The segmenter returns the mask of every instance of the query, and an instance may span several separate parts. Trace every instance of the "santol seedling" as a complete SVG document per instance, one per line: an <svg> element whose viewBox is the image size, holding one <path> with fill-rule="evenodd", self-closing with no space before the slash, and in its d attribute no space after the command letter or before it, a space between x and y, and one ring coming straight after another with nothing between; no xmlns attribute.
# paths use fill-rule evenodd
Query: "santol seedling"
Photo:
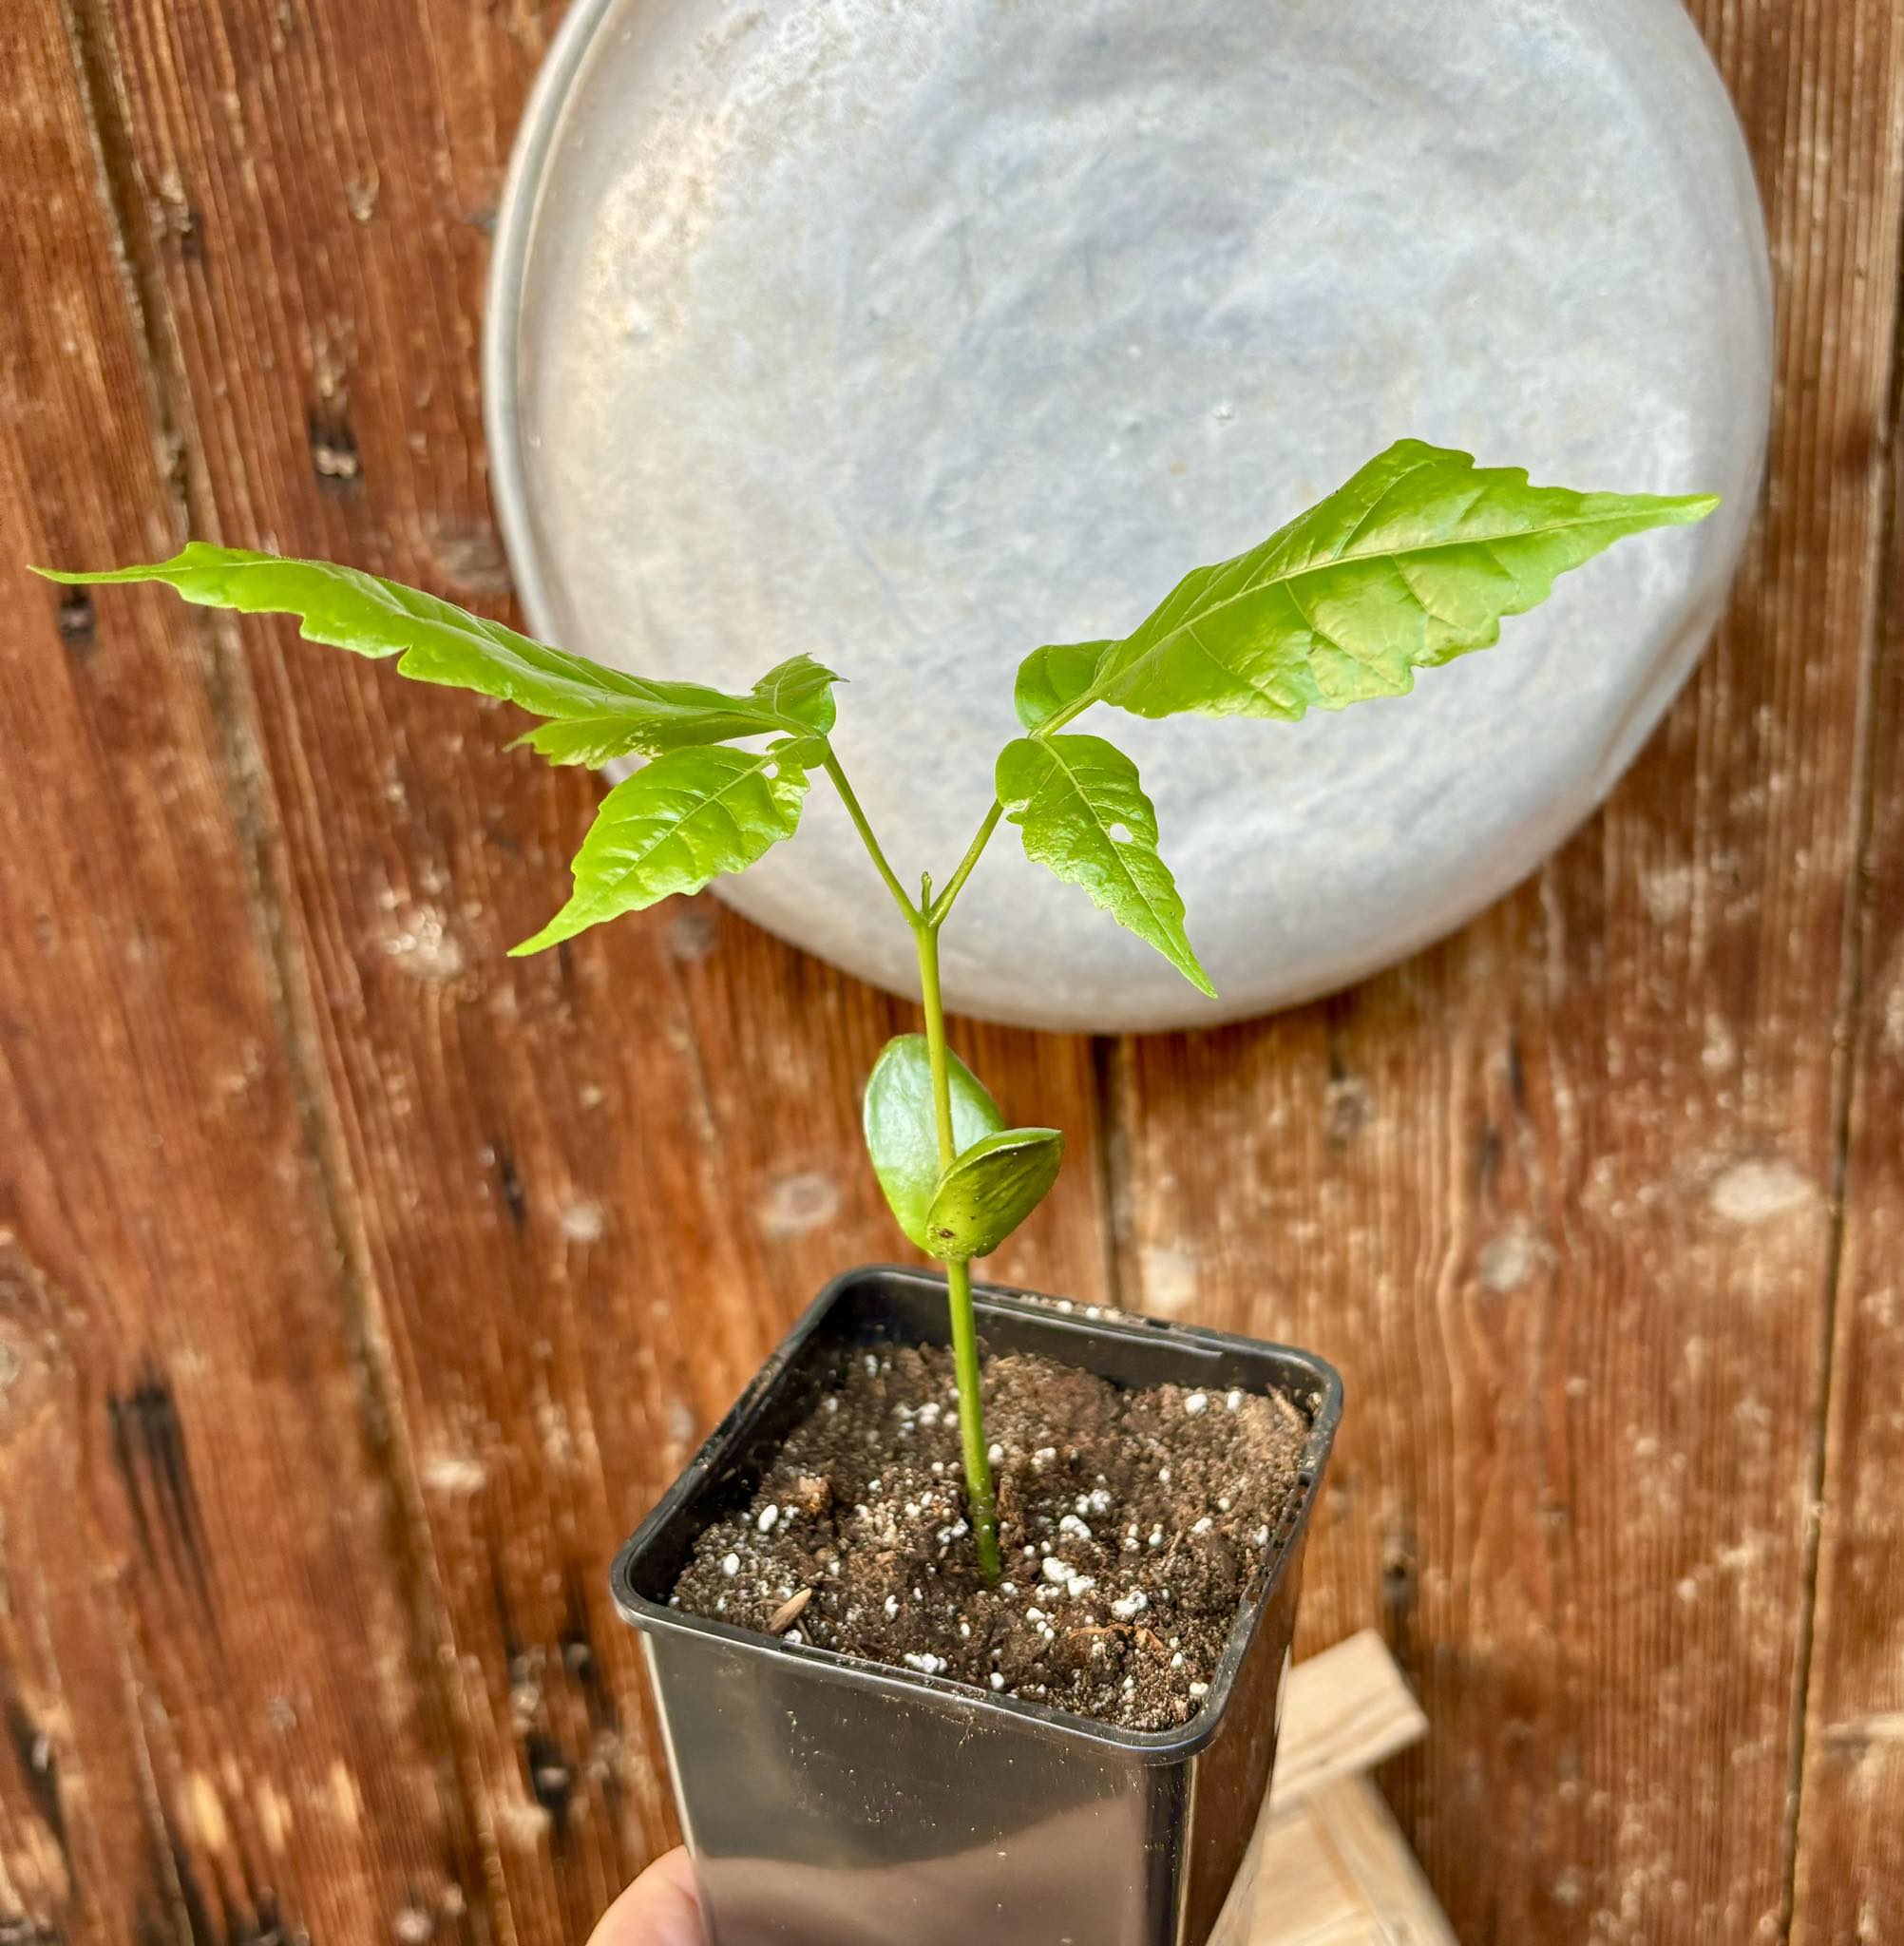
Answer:
<svg viewBox="0 0 1904 1946"><path fill-rule="evenodd" d="M1070 727L1099 707L1152 719L1188 713L1286 720L1411 691L1418 672L1496 643L1501 620L1546 601L1556 579L1628 535L1704 519L1719 503L1709 494L1668 498L1533 486L1521 469L1479 468L1466 453L1404 439L1247 553L1190 571L1128 636L1036 648L1019 667L1014 698L1021 731L997 755L994 800L950 874L908 887L890 863L834 749L836 674L804 653L779 662L745 692L632 675L533 639L428 594L345 566L193 543L168 563L48 576L64 583L161 582L199 605L298 617L306 639L396 662L403 676L503 698L541 720L519 740L555 764L640 763L604 795L574 862L570 899L517 953L540 953L595 925L745 869L795 832L816 774L836 791L916 949L923 1033L893 1039L876 1061L865 1094L865 1135L881 1189L905 1237L945 1269L966 1527L985 1584L1004 1577L969 1266L998 1249L1053 1188L1064 1146L1058 1129L1009 1124L990 1092L948 1044L938 941L1000 823L1014 826L1027 854L1162 953L1201 992L1215 992L1189 939L1184 905L1160 848L1158 816L1132 759L1106 737ZM1031 1569L1071 1593L1072 1572L1056 1554ZM930 1674L943 1660L918 1650L906 1661Z"/></svg>

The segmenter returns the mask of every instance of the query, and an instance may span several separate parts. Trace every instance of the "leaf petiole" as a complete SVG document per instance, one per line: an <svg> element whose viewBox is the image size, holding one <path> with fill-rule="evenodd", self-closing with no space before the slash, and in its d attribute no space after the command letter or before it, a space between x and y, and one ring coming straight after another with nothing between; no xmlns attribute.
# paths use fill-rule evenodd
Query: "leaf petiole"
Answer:
<svg viewBox="0 0 1904 1946"><path fill-rule="evenodd" d="M925 923L935 930L942 926L961 889L976 866L1002 815L1002 807L996 797L950 881L925 912Z"/></svg>
<svg viewBox="0 0 1904 1946"><path fill-rule="evenodd" d="M1057 710L1027 734L1036 738L1042 739L1062 729L1102 698L1100 690L1095 685Z"/></svg>
<svg viewBox="0 0 1904 1946"><path fill-rule="evenodd" d="M872 862L890 894L910 925L916 929L924 922L924 915L906 893L885 856L851 786L828 740L822 760L822 767L834 785Z"/></svg>
<svg viewBox="0 0 1904 1946"><path fill-rule="evenodd" d="M1003 806L996 795L954 874L936 901L931 903L924 912L925 923L936 929L943 925L961 889L976 866L1003 815ZM1027 734L1033 741L1041 741L1069 723L1100 698L1093 689L1061 707Z"/></svg>

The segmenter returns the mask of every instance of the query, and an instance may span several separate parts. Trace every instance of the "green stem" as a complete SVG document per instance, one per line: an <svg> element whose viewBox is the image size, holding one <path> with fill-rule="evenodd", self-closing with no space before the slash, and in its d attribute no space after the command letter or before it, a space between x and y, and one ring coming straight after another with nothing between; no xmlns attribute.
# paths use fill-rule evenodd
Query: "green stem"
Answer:
<svg viewBox="0 0 1904 1946"><path fill-rule="evenodd" d="M909 898L885 855L842 767L829 743L826 746L823 767L834 785L875 867L891 895L910 924L916 926L923 917L922 911Z"/></svg>
<svg viewBox="0 0 1904 1946"><path fill-rule="evenodd" d="M962 887L972 871L1003 815L1002 806L996 797L983 818L960 865L937 901L931 904L924 913L928 925L942 926ZM1042 740L1067 724L1099 699L1095 693L1089 692L1058 710L1029 735L1036 740Z"/></svg>
<svg viewBox="0 0 1904 1946"><path fill-rule="evenodd" d="M961 1440L975 1540L981 1575L988 1584L996 1584L1002 1574L995 1495L983 1421L982 1397L969 1263L960 1262L945 1265L957 1383L960 1396Z"/></svg>
<svg viewBox="0 0 1904 1946"><path fill-rule="evenodd" d="M928 919L915 927L917 949L932 1085L936 1134L941 1173L950 1167L958 1154L950 1097L946 1035L940 975L937 929Z"/></svg>
<svg viewBox="0 0 1904 1946"><path fill-rule="evenodd" d="M954 874L926 915L927 923L935 928L942 926L963 885L975 867L1002 816L1002 806L995 799Z"/></svg>
<svg viewBox="0 0 1904 1946"><path fill-rule="evenodd" d="M915 906L893 871L835 754L828 743L822 765L838 792L872 862L915 934L925 1023L941 1173L956 1159L944 1016L939 971L937 929L1002 814L996 803L942 898L934 904L929 874L923 881L920 902ZM981 1573L987 1581L996 1583L1001 1574L994 1488L985 1436L971 1279L968 1263L945 1263L962 1444L973 1534Z"/></svg>
<svg viewBox="0 0 1904 1946"><path fill-rule="evenodd" d="M995 1495L984 1428L970 1269L966 1262L945 1264L956 1376L960 1402L960 1430L972 1526L981 1574L988 1582L996 1582L1001 1574ZM949 1168L957 1154L951 1105L945 1024L940 980L937 925L927 917L915 925L941 1172Z"/></svg>

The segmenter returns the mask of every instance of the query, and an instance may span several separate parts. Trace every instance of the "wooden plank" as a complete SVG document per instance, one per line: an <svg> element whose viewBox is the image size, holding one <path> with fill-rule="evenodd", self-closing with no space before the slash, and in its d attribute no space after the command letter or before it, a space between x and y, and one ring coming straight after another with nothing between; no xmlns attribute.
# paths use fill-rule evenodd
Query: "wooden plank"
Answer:
<svg viewBox="0 0 1904 1946"><path fill-rule="evenodd" d="M1364 1772L1418 1740L1428 1728L1425 1719L1378 1634L1366 1630L1295 1666L1286 1680L1276 1769L1260 1833L1254 1939L1264 1946L1450 1946L1454 1936L1380 1792Z"/></svg>
<svg viewBox="0 0 1904 1946"><path fill-rule="evenodd" d="M1309 1557L1306 1640L1377 1622L1417 1684L1436 1734L1389 1771L1390 1795L1463 1937L1512 1942L1746 1938L1782 1926L1795 1709L1810 1572L1806 1519L1837 1164L1834 1030L1842 1021L1861 668L1872 639L1896 279L1899 73L1894 10L1874 0L1728 2L1696 9L1742 106L1773 218L1780 307L1781 402L1767 509L1730 620L1688 692L1606 812L1530 885L1453 942L1340 1000L1244 1029L1125 1046L1114 1068L1130 1162L1119 1213L1124 1288L1151 1308L1313 1344L1344 1367L1350 1405L1340 1460Z"/></svg>
<svg viewBox="0 0 1904 1946"><path fill-rule="evenodd" d="M257 744L267 854L286 894L282 922L302 975L290 1002L320 1075L314 1105L335 1173L354 1185L345 1245L371 1308L365 1354L389 1402L393 1493L428 1538L424 1566L454 1688L459 1748L509 1937L574 1939L672 1830L638 1658L605 1600L605 1564L617 1544L826 1275L896 1245L858 1151L856 1088L883 1039L910 1015L702 903L653 914L530 963L502 957L550 910L598 786L503 753L505 716L279 637L230 665L238 714ZM357 0L264 12L100 0L98 52L153 219L133 240L148 304L176 357L172 401L204 533L347 558L468 601L500 601L505 578L485 505L474 356L486 234L510 127L549 22L519 11ZM1061 1190L999 1270L1095 1300L1107 1295L1089 1044L983 1031L963 1040L1019 1113L1066 1125L1075 1147Z"/></svg>
<svg viewBox="0 0 1904 1946"><path fill-rule="evenodd" d="M1904 1939L1904 1151L1899 1133L1904 1127L1904 615L1896 603L1900 508L1894 436L1888 629L1874 688L1869 790L1871 830L1864 856L1858 953L1861 1012L1851 1046L1849 1122L1842 1190L1843 1237L1834 1319L1830 1407L1824 1443L1818 1596L1810 1661L1792 1938L1799 1946Z"/></svg>
<svg viewBox="0 0 1904 1946"><path fill-rule="evenodd" d="M183 611L99 604L29 579L20 563L141 556L174 540L176 503L61 10L8 10L0 172L10 186L8 298L0 313L0 703L10 735L0 775L0 1938L41 1946L151 1946L163 1941L487 1939L477 1859L430 1699L350 1340L350 1303L280 1028L276 974L254 894L252 848L200 623Z"/></svg>
<svg viewBox="0 0 1904 1946"><path fill-rule="evenodd" d="M1358 1775L1407 1748L1427 1733L1428 1722L1378 1632L1365 1629L1293 1667L1286 1680L1277 1758L1269 1803L1270 1813L1286 1810L1337 1778Z"/></svg>
<svg viewBox="0 0 1904 1946"><path fill-rule="evenodd" d="M1250 1946L1385 1946L1380 1926L1342 1857L1320 1839L1313 1806L1301 1803L1291 1810L1273 1819L1262 1834L1254 1938Z"/></svg>
<svg viewBox="0 0 1904 1946"><path fill-rule="evenodd" d="M1456 1937L1377 1785L1365 1775L1341 1774L1324 1783L1293 1811L1277 1817L1266 1836L1254 1946L1456 1946Z"/></svg>

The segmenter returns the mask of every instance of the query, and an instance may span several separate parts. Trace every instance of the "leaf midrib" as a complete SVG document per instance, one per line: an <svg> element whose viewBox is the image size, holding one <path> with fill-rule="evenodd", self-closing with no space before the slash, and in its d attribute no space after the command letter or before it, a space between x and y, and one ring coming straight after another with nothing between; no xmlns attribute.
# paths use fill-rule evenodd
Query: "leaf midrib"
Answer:
<svg viewBox="0 0 1904 1946"><path fill-rule="evenodd" d="M557 668L582 680L607 678L602 686L612 694L638 697L638 689L617 687L618 680L636 684L641 681L512 630L506 625L442 602L451 617L419 615L398 597L399 585L360 568L352 581L333 580L333 587L356 594L391 616L468 644L519 656L524 648L547 657L554 667L544 667L540 673L554 674ZM269 575L287 566L305 569L329 577L336 575L335 563L276 556L265 559L220 563L226 576ZM302 626L312 620L309 606L258 611L295 614ZM422 644L405 644L399 653L406 657ZM434 602L439 600L422 589L412 591Z"/></svg>
<svg viewBox="0 0 1904 1946"><path fill-rule="evenodd" d="M447 643L506 658L538 676L567 681L605 698L610 707L590 714L632 717L650 712L674 716L722 712L761 720L760 734L811 728L776 710L750 706L754 698L710 691L719 702L687 703L656 693L664 686L528 637L492 619L469 613L421 590L409 590L367 570L354 570L348 580L336 576L335 563L276 556L261 560L222 561L217 564L226 578L267 576L287 567L305 569L327 579L334 594L354 596L394 621L430 632L438 641L409 641L397 647L399 673L413 674L401 666L415 653L442 652ZM250 611L293 614L308 639L313 620L310 603ZM405 598L413 594L447 613L419 614ZM351 648L349 641L330 645Z"/></svg>

